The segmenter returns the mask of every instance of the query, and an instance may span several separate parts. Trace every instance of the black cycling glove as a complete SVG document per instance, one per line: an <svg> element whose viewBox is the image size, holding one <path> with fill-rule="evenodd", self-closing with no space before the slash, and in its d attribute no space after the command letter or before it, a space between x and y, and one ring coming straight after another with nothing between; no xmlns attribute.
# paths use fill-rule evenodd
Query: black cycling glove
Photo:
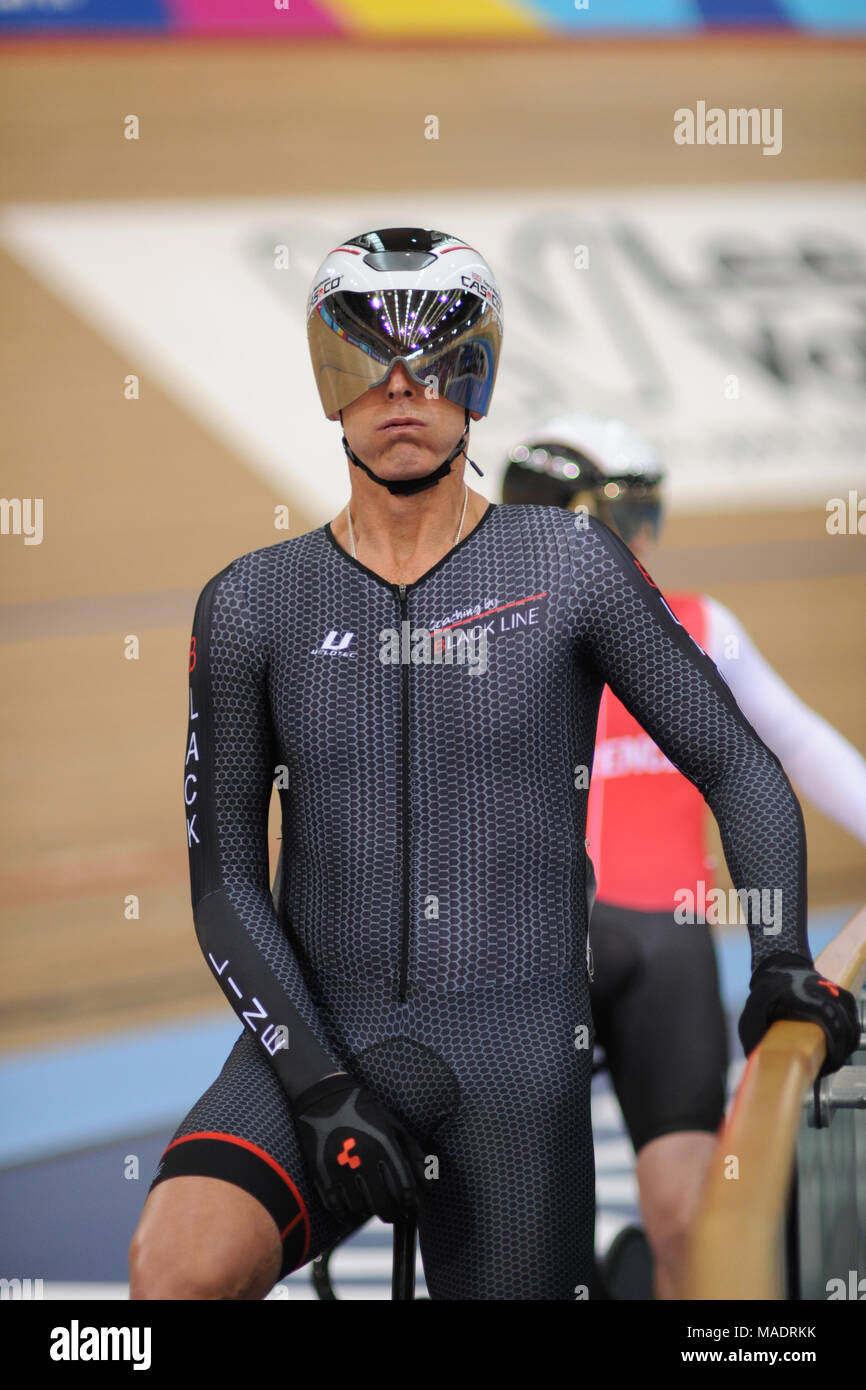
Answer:
<svg viewBox="0 0 866 1390"><path fill-rule="evenodd" d="M326 1077L302 1093L293 1103L297 1129L307 1164L319 1195L327 1209L338 1216L368 1217L375 1215L390 1223L417 1209L418 1195L416 1176L423 1176L424 1153L400 1123L348 1074Z"/></svg>
<svg viewBox="0 0 866 1390"><path fill-rule="evenodd" d="M749 995L739 1023L739 1036L747 1056L756 1047L772 1024L781 1019L812 1022L821 1026L826 1036L827 1054L819 1076L837 1071L859 1044L860 1022L856 1000L850 992L817 973L808 958L794 953L776 953L762 962L752 975Z"/></svg>

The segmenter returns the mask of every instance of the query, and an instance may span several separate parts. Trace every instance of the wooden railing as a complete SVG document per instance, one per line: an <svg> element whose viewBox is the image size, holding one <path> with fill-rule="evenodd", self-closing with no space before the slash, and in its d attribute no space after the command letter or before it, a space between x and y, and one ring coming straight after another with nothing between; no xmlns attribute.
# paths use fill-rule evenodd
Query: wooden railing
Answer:
<svg viewBox="0 0 866 1390"><path fill-rule="evenodd" d="M784 1298L784 1231L786 1207L805 1095L813 1083L825 1059L825 1037L819 1025L784 1021L774 1024L749 1059L719 1140L692 1239L683 1292L685 1299L716 1300L726 1299L779 1300ZM816 967L828 978L857 994L866 977L866 911L863 907L817 958Z"/></svg>

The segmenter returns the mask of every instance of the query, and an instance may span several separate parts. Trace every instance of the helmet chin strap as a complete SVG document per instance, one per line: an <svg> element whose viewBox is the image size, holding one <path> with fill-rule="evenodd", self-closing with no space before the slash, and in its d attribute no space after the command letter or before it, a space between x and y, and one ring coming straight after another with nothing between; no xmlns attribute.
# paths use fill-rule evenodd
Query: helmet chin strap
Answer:
<svg viewBox="0 0 866 1390"><path fill-rule="evenodd" d="M464 451L470 423L470 409L465 407L465 421L462 435L450 453L440 465L430 473L417 478L404 480L389 480L378 476L352 451L344 432L342 436L342 445L350 461L361 469L375 482L385 487L394 495L406 495L416 493L436 485L444 477L450 473L452 463L457 456ZM467 460L479 475L483 476L482 470L466 455ZM339 412L340 420L342 426L342 411Z"/></svg>

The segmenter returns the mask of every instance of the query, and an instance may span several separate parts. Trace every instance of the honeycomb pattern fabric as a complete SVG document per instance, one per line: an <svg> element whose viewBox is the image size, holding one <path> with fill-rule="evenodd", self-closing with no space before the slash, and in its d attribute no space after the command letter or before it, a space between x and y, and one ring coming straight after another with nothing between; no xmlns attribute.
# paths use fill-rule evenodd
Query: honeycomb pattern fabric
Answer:
<svg viewBox="0 0 866 1390"><path fill-rule="evenodd" d="M606 681L668 757L698 786L716 816L735 886L781 893L782 919L770 935L759 921L750 926L753 964L777 950L805 951L805 845L801 810L780 764L747 723L716 667L679 624L623 543L602 524L550 506L490 506L478 526L431 571L401 593L340 549L328 527L243 556L212 580L199 601L192 643L208 688L202 717L212 747L195 765L199 842L190 846L194 910L220 924L235 956L219 981L247 1028L228 1069L185 1123L231 1133L237 1125L301 1172L283 1097L295 1049L270 1054L266 1034L276 1020L310 1032L322 1074L341 1065L353 1069L413 1127L442 1144L437 1217L421 1220L428 1282L440 1297L574 1297L573 1286L587 1283L592 1237L592 1151L588 1114L590 1052L574 1047L575 1028L591 1025L586 973L586 802L601 689ZM279 916L270 897L266 844L267 804L276 769L282 806L283 850ZM313 1241L328 1237L326 1214L319 1212ZM405 644L389 661L388 629ZM532 1232L548 1244L543 1259Z"/></svg>
<svg viewBox="0 0 866 1390"><path fill-rule="evenodd" d="M323 1018L341 1040L339 1051L345 1066L405 1124L425 1152L425 1179L420 1185L419 1241L430 1297L451 1300L575 1300L590 1285L594 1220L594 1170L590 1118L592 1036L575 1031L586 1014L586 975L579 971L551 978L441 995L425 993L396 1006L385 982L339 984L322 1007ZM247 1030L239 1038L218 1078L182 1121L171 1143L191 1134L235 1134L266 1152L297 1185L309 1216L311 1236L305 1259L312 1259L352 1229L324 1210L305 1168L289 1104L271 1065ZM158 1174L159 1181L190 1170L182 1146L167 1149ZM226 1143L226 1164L202 1166L202 1174L232 1180L232 1145ZM286 1239L282 1275L296 1265L294 1243Z"/></svg>

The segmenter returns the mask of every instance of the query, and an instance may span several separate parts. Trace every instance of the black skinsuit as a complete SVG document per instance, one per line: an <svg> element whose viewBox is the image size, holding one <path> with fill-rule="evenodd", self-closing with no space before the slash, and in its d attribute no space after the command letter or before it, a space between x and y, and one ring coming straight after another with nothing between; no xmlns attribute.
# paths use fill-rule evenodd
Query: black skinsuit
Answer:
<svg viewBox="0 0 866 1390"><path fill-rule="evenodd" d="M318 1254L342 1229L321 1205L303 1165L290 1100L328 1071L347 1069L401 1120L431 1157L421 1196L419 1232L429 1293L443 1299L574 1299L591 1278L594 1178L589 1099L593 1039L586 962L585 811L600 694L606 682L666 754L700 788L717 820L734 885L782 892L783 926L775 935L751 925L753 965L778 950L806 952L805 842L801 810L778 760L754 733L716 668L677 621L624 544L600 522L548 506L497 506L427 574L401 592L343 552L327 527L241 557L209 582L199 600L194 624L185 792L196 930L227 997L246 1025L221 1074L181 1124L154 1181L193 1172L242 1184L268 1206L283 1235L284 1273ZM282 802L283 864L279 917L270 895L266 813L275 774ZM386 629L402 630L408 660L382 661ZM426 646L427 662L418 629L445 634Z"/></svg>

